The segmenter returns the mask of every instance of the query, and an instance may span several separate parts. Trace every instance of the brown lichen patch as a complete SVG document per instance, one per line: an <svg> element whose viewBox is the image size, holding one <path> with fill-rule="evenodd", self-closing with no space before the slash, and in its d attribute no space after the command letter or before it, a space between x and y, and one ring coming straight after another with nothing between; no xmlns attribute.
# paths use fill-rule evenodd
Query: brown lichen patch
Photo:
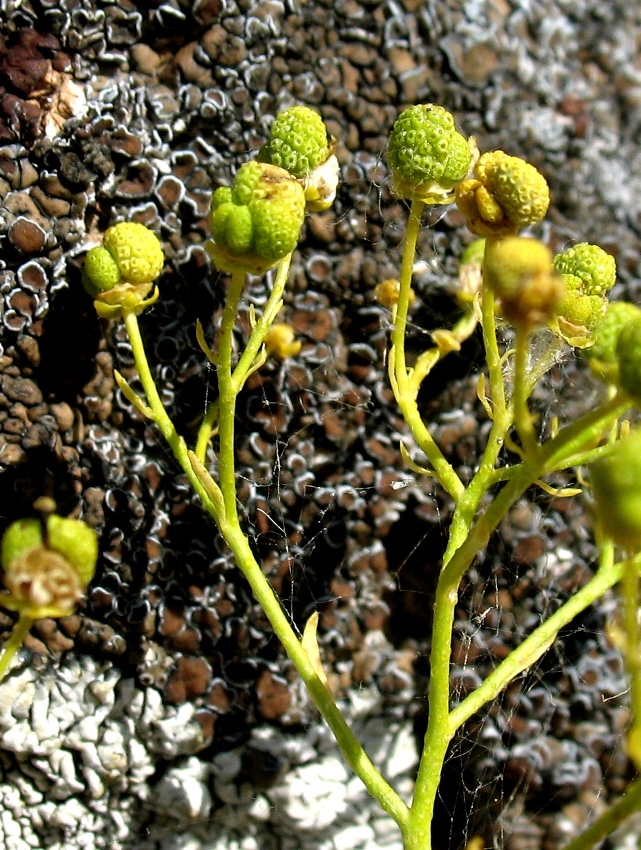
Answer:
<svg viewBox="0 0 641 850"><path fill-rule="evenodd" d="M277 720L289 710L292 700L290 692L286 682L279 677L274 676L270 670L266 669L261 672L256 685L256 693L259 712L265 720Z"/></svg>
<svg viewBox="0 0 641 850"><path fill-rule="evenodd" d="M167 700L172 703L181 703L193 699L206 693L210 683L212 674L211 667L204 658L180 655L169 675L165 689Z"/></svg>

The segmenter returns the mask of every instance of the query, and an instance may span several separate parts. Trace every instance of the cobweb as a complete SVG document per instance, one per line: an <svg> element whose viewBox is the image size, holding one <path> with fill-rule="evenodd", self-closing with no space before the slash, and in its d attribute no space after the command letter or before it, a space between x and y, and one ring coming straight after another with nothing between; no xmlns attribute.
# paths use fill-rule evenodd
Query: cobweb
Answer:
<svg viewBox="0 0 641 850"><path fill-rule="evenodd" d="M328 299L297 295L290 309L296 327L296 311L304 317L302 364L273 365L269 380L250 387L245 399L271 437L270 469L261 480L252 466L240 467L242 511L255 549L275 565L284 606L299 630L313 610L321 611L320 649L343 697L351 690L373 685L381 690L384 714L413 724L419 748L425 720L430 611L439 562L445 547L451 504L436 485L403 469L397 454L398 439L407 437L386 389L383 361L373 362L364 383L346 379L350 341ZM567 627L547 654L459 732L448 753L434 826L434 846L440 850L462 847L476 837L498 850L560 847L623 789L631 771L622 754L627 710L627 691L619 654L605 635L615 602L609 597ZM589 579L596 557L584 499L560 500L533 491L517 504L464 580L454 630L453 703L474 688L525 636ZM477 375L478 338L467 346L474 356L464 365L465 352L434 384L440 389L453 374L453 385L423 405L434 423L435 436L450 450L450 459L469 475L488 429L474 394ZM567 356L535 395L543 430L548 428L553 417L590 402L599 392ZM389 613L378 626L389 646L388 655L364 682L354 675L354 656L361 652L369 612L377 605ZM409 654L414 656L413 690L404 703L386 689L391 669ZM410 346L428 343L422 319L440 308L424 297L410 330ZM382 554L387 566L382 575L362 569L362 550ZM381 330L375 331L373 353L383 354L387 317L379 311ZM318 316L322 316L327 335L316 340ZM257 437L250 430L243 438L256 448ZM625 836L611 843L607 847L625 846ZM447 276L437 264L435 268L441 281Z"/></svg>
<svg viewBox="0 0 641 850"><path fill-rule="evenodd" d="M400 440L415 451L392 397L386 367L390 315L373 299L371 281L393 275L396 268L372 241L373 268L358 248L345 256L305 247L292 265L291 286L281 318L292 323L304 345L298 357L280 364L272 360L250 379L239 399L237 427L239 509L253 548L299 633L312 612L320 612L319 644L333 686L349 712L352 700L371 698L371 717L411 729L419 752L425 727L431 609L452 510L450 500L433 481L405 468L398 449ZM434 821L434 850L456 850L478 837L495 850L551 850L560 846L623 791L631 773L623 751L628 694L619 656L605 635L615 601L610 597L571 623L543 658L460 730L448 752ZM522 639L590 578L597 558L585 496L564 500L533 490L517 503L462 582L453 635L452 703L477 686ZM444 452L464 480L471 479L490 425L475 392L484 358L478 333L434 370L420 396L421 410ZM430 345L429 330L450 325L457 315L450 291L462 245L446 218L422 234L414 286L417 293L408 333L409 357ZM533 397L541 428L548 432L555 417L572 419L595 403L599 391L571 355L562 355ZM200 415L216 392L214 371L189 363L184 372L197 378L197 391L174 376L173 411L188 424ZM302 688L291 683L291 708L273 724L292 738L318 721ZM245 607L257 654L290 672L254 603ZM266 298L264 282L250 281L238 319L237 343L247 336L249 303L259 311ZM403 229L399 211L388 199L376 202L384 233L396 238ZM203 363L183 316L170 315L162 338L181 333ZM305 848L337 848L325 834L303 842ZM378 200L373 174L378 158L359 162ZM336 226L357 227L350 212L342 213ZM319 763L330 745L324 737L317 748ZM570 476L557 476L553 485L577 484ZM353 850L369 850L374 844L364 837ZM605 846L625 847L625 835ZM217 540L221 562L230 557ZM221 299L214 281L211 300ZM214 337L215 320L206 331Z"/></svg>

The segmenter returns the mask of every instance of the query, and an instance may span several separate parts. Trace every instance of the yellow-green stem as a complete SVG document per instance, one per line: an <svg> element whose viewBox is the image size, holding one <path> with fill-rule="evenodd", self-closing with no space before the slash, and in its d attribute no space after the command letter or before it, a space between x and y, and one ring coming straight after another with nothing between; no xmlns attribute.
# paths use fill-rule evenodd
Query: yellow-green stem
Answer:
<svg viewBox="0 0 641 850"><path fill-rule="evenodd" d="M632 721L628 734L628 753L638 771L641 767L641 661L639 657L640 647L639 616L639 581L637 565L633 558L629 556L624 563L621 585L621 590L623 598L623 618L625 633L624 658L630 680L630 705L632 717Z"/></svg>
<svg viewBox="0 0 641 850"><path fill-rule="evenodd" d="M266 303L261 317L253 328L246 346L232 374L232 384L236 392L241 389L255 361L257 355L267 333L282 305L283 294L291 261L291 254L287 254L278 264L272 290ZM195 454L201 461L205 460L207 449L212 436L214 426L218 416L218 399L208 406L204 420L199 429L195 450Z"/></svg>
<svg viewBox="0 0 641 850"><path fill-rule="evenodd" d="M506 415L506 408L505 389L503 377L503 371L496 333L495 299L492 291L488 285L482 285L481 305L482 327L486 361L488 366L489 382L492 401L496 416Z"/></svg>
<svg viewBox="0 0 641 850"><path fill-rule="evenodd" d="M237 391L241 388L269 329L273 323L282 306L283 293L287 282L289 269L292 255L288 254L278 264L271 293L260 318L253 329L245 349L233 373L233 381Z"/></svg>
<svg viewBox="0 0 641 850"><path fill-rule="evenodd" d="M641 777L637 777L628 787L623 797L599 816L587 829L563 847L562 850L589 850L618 828L628 817L638 811L641 807Z"/></svg>
<svg viewBox="0 0 641 850"><path fill-rule="evenodd" d="M370 760L347 724L333 697L319 677L310 659L284 613L280 603L254 557L247 540L235 518L219 524L219 528L235 556L237 563L250 584L254 594L268 618L275 632L304 682L314 702L331 729L348 763L382 807L396 822L404 834L409 814L408 808L398 795L381 776Z"/></svg>
<svg viewBox="0 0 641 850"><path fill-rule="evenodd" d="M437 445L422 420L414 397L406 363L405 350L405 340L412 274L417 240L421 224L421 217L425 203L416 199L412 201L405 237L400 277L399 300L396 308L391 340L393 352L393 384L395 388L396 399L405 420L421 450L426 454L439 480L446 491L456 500L462 495L464 488L462 482Z"/></svg>
<svg viewBox="0 0 641 850"><path fill-rule="evenodd" d="M32 618L21 614L14 627L8 642L4 647L0 656L0 681L4 678L14 657L22 646L29 631L34 622Z"/></svg>
<svg viewBox="0 0 641 850"><path fill-rule="evenodd" d="M214 430L214 426L218 418L218 398L208 405L205 416L198 432L195 450L194 450L197 457L204 462L206 457L208 447Z"/></svg>
<svg viewBox="0 0 641 850"><path fill-rule="evenodd" d="M153 419L170 447L180 465L187 475L191 485L215 518L222 509L222 497L216 485L214 492L218 497L217 502L212 501L195 474L190 463L187 447L184 440L179 436L163 405L156 387L147 359L136 315L132 312L124 314L123 318L130 342L135 363L148 404L153 414Z"/></svg>
<svg viewBox="0 0 641 850"><path fill-rule="evenodd" d="M244 271L234 271L231 278L223 313L218 350L219 364L217 368L219 397L218 427L219 441L219 483L223 496L226 521L233 521L237 516L235 468L235 417L237 390L232 379L233 332L240 298L246 277Z"/></svg>
<svg viewBox="0 0 641 850"><path fill-rule="evenodd" d="M449 718L450 731L453 733L484 705L492 700L518 675L532 666L547 650L557 636L558 632L620 580L623 570L623 562L613 564L613 546L606 544L603 548L598 571L588 583L569 599L552 615L529 635L488 677L483 683L451 711Z"/></svg>
<svg viewBox="0 0 641 850"><path fill-rule="evenodd" d="M443 567L436 590L430 659L430 685L428 725L411 808L405 850L431 850L431 834L430 827L443 764L448 745L455 732L449 717L449 679L452 629L459 585L462 577L476 556L487 544L491 534L513 504L532 483L541 477L547 466L554 470L553 461L561 461L566 455L577 453L626 408L626 399L619 397L609 401L565 428L552 440L519 466L487 510L477 518L465 539Z"/></svg>
<svg viewBox="0 0 641 850"><path fill-rule="evenodd" d="M457 503L450 528L447 547L443 561L444 566L467 537L483 497L494 481L496 462L503 445L506 434L512 423L511 411L506 405L500 355L496 338L496 327L493 295L489 287L484 287L482 301L482 328L489 373L490 385L494 407L492 424L486 445L477 472Z"/></svg>
<svg viewBox="0 0 641 850"><path fill-rule="evenodd" d="M220 531L233 552L238 566L245 576L276 634L306 685L315 703L334 734L349 764L383 808L398 824L403 831L408 817L408 808L378 772L349 728L333 697L319 677L310 659L284 613L280 603L254 556L239 523L236 501L234 435L235 408L238 391L242 385L242 368L239 373L241 380L235 381L236 373L232 373L232 336L238 305L244 282L244 273L234 273L231 279L222 318L218 352L218 372L219 398L218 431L220 444L218 469L224 509L216 519ZM204 483L207 492L214 483L212 479ZM248 369L253 361L253 356L246 361Z"/></svg>

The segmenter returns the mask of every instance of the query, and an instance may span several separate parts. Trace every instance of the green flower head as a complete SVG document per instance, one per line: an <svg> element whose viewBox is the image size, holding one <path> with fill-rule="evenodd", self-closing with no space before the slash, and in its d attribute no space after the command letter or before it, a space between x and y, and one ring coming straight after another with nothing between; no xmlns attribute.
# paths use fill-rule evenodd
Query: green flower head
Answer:
<svg viewBox="0 0 641 850"><path fill-rule="evenodd" d="M605 532L616 543L633 554L641 550L641 431L633 431L614 445L610 454L591 465L591 478L596 504L596 511Z"/></svg>
<svg viewBox="0 0 641 850"><path fill-rule="evenodd" d="M456 201L471 231L480 236L503 236L514 235L520 230L541 221L546 214L550 201L549 189L546 181L536 168L518 157L510 156L500 150L483 154L475 165L473 178L462 181L456 188Z"/></svg>
<svg viewBox="0 0 641 850"><path fill-rule="evenodd" d="M87 253L83 269L83 284L86 290L95 298L99 293L108 291L117 286L121 281L122 276L118 265L113 257L104 246L96 246Z"/></svg>
<svg viewBox="0 0 641 850"><path fill-rule="evenodd" d="M103 245L92 248L86 255L82 276L83 286L95 300L94 305L99 315L105 318L114 318L122 314L123 310L139 312L155 300L157 295L147 298L164 264L164 256L160 242L153 232L138 222L121 222L111 227L105 232Z"/></svg>
<svg viewBox="0 0 641 850"><path fill-rule="evenodd" d="M637 405L641 404L641 313L625 324L620 331L616 345L616 353L619 371L618 385L632 397Z"/></svg>
<svg viewBox="0 0 641 850"><path fill-rule="evenodd" d="M284 169L297 178L307 177L312 171L329 157L331 150L331 141L322 118L318 112L306 106L294 106L280 113L272 124L269 141L261 148L259 155L260 161L274 165Z"/></svg>
<svg viewBox="0 0 641 850"><path fill-rule="evenodd" d="M429 104L411 106L402 112L395 122L389 137L387 157L392 177L392 190L396 195L406 198L419 198L429 203L449 203L453 198L454 187L467 174L472 158L472 151L466 138L457 131L453 116L441 106Z"/></svg>
<svg viewBox="0 0 641 850"><path fill-rule="evenodd" d="M207 248L219 269L230 272L238 269L255 274L262 274L293 250L298 241L305 214L305 194L302 185L285 170L273 165L252 161L241 166L231 187L220 187L212 197L210 223L213 240L207 243Z"/></svg>
<svg viewBox="0 0 641 850"><path fill-rule="evenodd" d="M104 237L103 246L113 258L120 271L122 278L126 281L133 284L143 284L152 282L157 278L164 264L164 257L160 243L158 239L153 232L143 225L135 222L121 222L107 229Z"/></svg>
<svg viewBox="0 0 641 850"><path fill-rule="evenodd" d="M581 281L581 290L588 295L605 296L614 285L616 278L616 263L613 257L597 246L586 243L580 243L557 255L554 259L554 265L557 272L563 275L572 275Z"/></svg>
<svg viewBox="0 0 641 850"><path fill-rule="evenodd" d="M595 375L609 383L617 383L619 359L617 352L617 344L622 330L630 321L639 321L641 317L641 309L632 303L624 302L612 302L607 305L604 317L594 331L595 340L594 345L584 351L585 357L589 360L590 368Z"/></svg>
<svg viewBox="0 0 641 850"><path fill-rule="evenodd" d="M4 582L8 592L0 597L0 605L34 619L45 617L62 617L71 614L94 574L98 553L98 544L95 532L82 521L50 514L44 522L38 519L21 519L10 525L3 536L0 555L4 574Z"/></svg>
<svg viewBox="0 0 641 850"><path fill-rule="evenodd" d="M555 330L573 347L584 348L591 346L595 341L594 333L605 315L607 304L607 299L599 295L586 293L582 279L570 274L561 274L565 289L565 295L557 310ZM556 269L556 257L554 265Z"/></svg>

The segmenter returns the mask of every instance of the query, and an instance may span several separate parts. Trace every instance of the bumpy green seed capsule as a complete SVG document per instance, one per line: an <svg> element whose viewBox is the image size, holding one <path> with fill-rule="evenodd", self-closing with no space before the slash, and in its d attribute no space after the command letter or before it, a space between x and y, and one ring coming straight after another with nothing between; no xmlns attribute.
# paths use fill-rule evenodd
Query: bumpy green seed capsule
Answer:
<svg viewBox="0 0 641 850"><path fill-rule="evenodd" d="M97 538L94 530L81 521L52 514L47 517L44 526L38 519L22 519L10 525L2 538L1 557L5 585L8 593L0 595L0 605L35 620L44 617L62 617L70 614L94 575L98 552Z"/></svg>
<svg viewBox="0 0 641 850"><path fill-rule="evenodd" d="M608 299L599 295L586 293L583 281L578 277L572 274L561 274L565 289L565 295L557 310L555 330L571 345L575 347L584 348L591 346L595 340L594 334L605 314Z"/></svg>
<svg viewBox="0 0 641 850"><path fill-rule="evenodd" d="M582 283L581 289L585 294L592 295L605 296L613 286L616 280L616 263L613 257L598 246L586 243L580 243L555 256L554 265L557 272L564 275L572 275L580 279Z"/></svg>
<svg viewBox="0 0 641 850"><path fill-rule="evenodd" d="M14 522L7 529L2 537L0 558L3 570L9 569L12 563L23 553L42 545L43 539L42 524L40 520L35 518L26 518Z"/></svg>
<svg viewBox="0 0 641 850"><path fill-rule="evenodd" d="M109 291L118 285L121 281L121 272L114 258L104 246L96 246L87 253L83 269L83 286L94 298L101 292Z"/></svg>
<svg viewBox="0 0 641 850"><path fill-rule="evenodd" d="M429 104L411 106L402 112L395 122L389 137L387 157L391 172L393 192L400 197L421 199L428 203L449 203L453 198L454 187L467 174L472 158L470 144L456 129L453 116L441 106Z"/></svg>
<svg viewBox="0 0 641 850"><path fill-rule="evenodd" d="M618 362L619 372L618 385L631 396L637 404L641 403L641 314L628 321L620 331L616 345L616 354Z"/></svg>
<svg viewBox="0 0 641 850"><path fill-rule="evenodd" d="M494 151L482 155L476 164L473 178L462 181L456 189L456 203L464 216L471 231L480 236L508 236L542 220L546 214L550 201L549 189L546 181L536 168L520 158L507 155L502 151Z"/></svg>
<svg viewBox="0 0 641 850"><path fill-rule="evenodd" d="M594 374L609 383L617 383L618 377L618 365L617 344L621 331L630 321L641 320L641 310L636 305L626 302L613 302L607 305L604 317L595 330L595 344L584 351L584 355L589 361L590 367Z"/></svg>
<svg viewBox="0 0 641 850"><path fill-rule="evenodd" d="M98 541L95 531L85 523L79 520L71 518L66 518L53 514L47 518L46 525L48 547L57 550L76 569L82 585L86 587L93 578L98 554Z"/></svg>
<svg viewBox="0 0 641 850"><path fill-rule="evenodd" d="M106 231L103 243L105 249L110 253L117 265L124 280L133 284L143 284L152 282L158 277L164 264L164 257L160 243L158 239L153 232L143 225L135 222L121 222L111 227Z"/></svg>
<svg viewBox="0 0 641 850"><path fill-rule="evenodd" d="M323 119L316 111L305 106L294 106L280 113L272 124L269 141L261 148L259 155L260 161L272 164L284 169L297 178L307 177L315 168L326 160L330 154L330 140Z"/></svg>
<svg viewBox="0 0 641 850"><path fill-rule="evenodd" d="M254 274L262 274L294 249L298 240L305 214L305 194L302 185L285 170L267 163L247 162L239 169L231 189L217 189L212 198L210 223L213 240L207 243L207 249L220 269L229 272L239 269Z"/></svg>
<svg viewBox="0 0 641 850"><path fill-rule="evenodd" d="M102 318L116 318L127 313L138 313L158 299L158 292L153 283L160 273L164 264L164 257L160 242L153 232L143 225L135 222L121 222L109 228L105 233L103 245L90 250L85 259L82 280L84 287L94 299L94 307Z"/></svg>
<svg viewBox="0 0 641 850"><path fill-rule="evenodd" d="M591 465L591 477L596 503L597 514L605 532L616 543L632 553L638 552L641 548L641 431L635 431L618 442L608 456Z"/></svg>

